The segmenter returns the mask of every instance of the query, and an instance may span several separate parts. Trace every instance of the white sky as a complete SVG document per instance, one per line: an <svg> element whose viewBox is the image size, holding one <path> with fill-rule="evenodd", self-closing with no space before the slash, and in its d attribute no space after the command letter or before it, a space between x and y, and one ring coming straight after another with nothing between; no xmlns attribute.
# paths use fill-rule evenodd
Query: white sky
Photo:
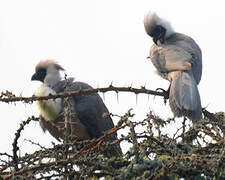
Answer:
<svg viewBox="0 0 225 180"><path fill-rule="evenodd" d="M203 75L199 87L203 107L208 106L209 111L225 111L224 98L225 87L224 72L225 59L223 53L225 49L225 1L221 0L213 1L201 1L191 0L187 1L133 0L82 0L78 1L70 0L65 1L49 0L41 0L37 1L31 0L0 0L0 56L1 66L0 77L1 83L0 92L8 90L18 95L31 96L41 83L30 81L36 64L40 61L48 58L57 60L67 71L68 76L75 76L77 80L86 82L95 87L106 87L113 81L114 86L127 86L132 84L136 87L145 86L153 90L159 87L168 89L168 83L155 74L155 69L147 58L152 40L144 31L143 22L144 14L150 10L155 11L170 21L176 31L190 35L201 47L203 54ZM172 116L169 106L164 106L162 98L150 96L149 101L147 95L139 95L137 105L135 95L128 93L119 93L119 104L114 93L105 93L105 102L110 112L116 114L123 115L129 108L133 108L136 115L135 120L143 120L151 109L157 114L167 118ZM11 152L14 134L22 121L33 115L38 116L36 105L18 103L10 104L0 103L1 113L0 140L0 152ZM33 122L23 130L19 143L22 153L31 152L38 148L23 140L28 139L46 146L52 141L56 141L48 134L43 134L38 123ZM118 119L114 119L115 124Z"/></svg>

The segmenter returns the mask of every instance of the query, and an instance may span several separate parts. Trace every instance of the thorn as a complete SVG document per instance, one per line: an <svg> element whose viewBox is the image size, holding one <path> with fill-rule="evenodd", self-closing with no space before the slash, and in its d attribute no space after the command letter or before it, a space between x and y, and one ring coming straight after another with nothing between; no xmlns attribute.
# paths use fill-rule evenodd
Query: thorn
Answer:
<svg viewBox="0 0 225 180"><path fill-rule="evenodd" d="M64 78L66 81L67 77L67 74L65 72L64 74Z"/></svg>
<svg viewBox="0 0 225 180"><path fill-rule="evenodd" d="M138 94L136 94L136 106L138 103Z"/></svg>
<svg viewBox="0 0 225 180"><path fill-rule="evenodd" d="M98 91L99 93L99 83L97 86Z"/></svg>
<svg viewBox="0 0 225 180"><path fill-rule="evenodd" d="M153 102L155 100L156 96L155 94L153 97Z"/></svg>
<svg viewBox="0 0 225 180"><path fill-rule="evenodd" d="M113 81L111 81L111 85L110 83L109 88L113 88Z"/></svg>
<svg viewBox="0 0 225 180"><path fill-rule="evenodd" d="M135 115L130 113L132 112L131 111L134 109L132 108L130 108L128 111L128 115L131 116Z"/></svg>
<svg viewBox="0 0 225 180"><path fill-rule="evenodd" d="M164 103L166 106L167 102L167 99L165 97L164 99Z"/></svg>
<svg viewBox="0 0 225 180"><path fill-rule="evenodd" d="M146 89L146 81L144 85L145 86L141 86L142 89Z"/></svg>
<svg viewBox="0 0 225 180"><path fill-rule="evenodd" d="M133 85L133 81L130 86L131 89Z"/></svg>
<svg viewBox="0 0 225 180"><path fill-rule="evenodd" d="M208 106L211 104L209 103L203 108L201 109L205 109L209 107Z"/></svg>
<svg viewBox="0 0 225 180"><path fill-rule="evenodd" d="M119 96L117 91L116 90L117 102L119 105Z"/></svg>

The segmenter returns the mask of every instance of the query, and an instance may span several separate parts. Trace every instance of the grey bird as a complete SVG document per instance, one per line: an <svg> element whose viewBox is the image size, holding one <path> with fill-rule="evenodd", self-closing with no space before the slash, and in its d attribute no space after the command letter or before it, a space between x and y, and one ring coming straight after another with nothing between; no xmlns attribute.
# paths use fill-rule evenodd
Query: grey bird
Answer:
<svg viewBox="0 0 225 180"><path fill-rule="evenodd" d="M104 116L105 113L109 113L108 109L103 102L101 98L96 92L92 94L73 96L66 101L65 99L58 98L54 100L52 99L47 100L37 101L38 108L39 108L41 117L40 124L44 132L47 130L54 137L58 140L64 139L65 135L65 116L64 112L66 107L69 107L71 111L71 118L69 131L69 135L77 138L81 140L96 138L100 137L109 130L113 128L114 126L113 122L110 116ZM69 78L63 81L60 75L60 71L64 71L63 67L58 64L54 61L50 60L46 60L38 63L35 70L35 74L32 76L31 80L36 80L42 82L42 84L34 96L47 96L50 94L54 95L54 94L73 91L86 89L93 88L87 84L83 82L74 82L74 78ZM115 147L110 154L116 155L120 155L122 153L121 149L119 145L115 145ZM109 140L117 140L117 134L115 133L110 136Z"/></svg>
<svg viewBox="0 0 225 180"><path fill-rule="evenodd" d="M153 64L156 68L159 75L164 78L170 81L170 86L168 90L169 99L169 103L172 111L175 117L185 116L194 122L200 120L202 117L202 110L200 97L199 92L197 86L201 80L202 70L202 55L200 47L197 44L192 38L186 35L180 33L176 33L169 22L161 18L155 13L148 12L144 19L144 25L146 33L153 39L153 44L150 50L150 58Z"/></svg>

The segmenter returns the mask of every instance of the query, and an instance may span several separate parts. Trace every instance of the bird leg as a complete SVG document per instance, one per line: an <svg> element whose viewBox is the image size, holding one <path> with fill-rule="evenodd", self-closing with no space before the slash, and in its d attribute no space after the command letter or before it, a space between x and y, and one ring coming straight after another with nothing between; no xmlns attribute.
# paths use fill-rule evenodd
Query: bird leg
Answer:
<svg viewBox="0 0 225 180"><path fill-rule="evenodd" d="M161 90L164 94L164 104L166 104L166 103L169 98L170 86L169 86L168 90L164 90L163 88L157 88L156 91L157 91Z"/></svg>

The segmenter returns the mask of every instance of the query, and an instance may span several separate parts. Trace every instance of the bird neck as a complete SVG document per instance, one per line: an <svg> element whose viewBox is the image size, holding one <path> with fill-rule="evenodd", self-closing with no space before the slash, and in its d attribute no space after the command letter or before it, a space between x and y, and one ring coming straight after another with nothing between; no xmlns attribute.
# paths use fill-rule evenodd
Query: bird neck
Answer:
<svg viewBox="0 0 225 180"><path fill-rule="evenodd" d="M61 77L59 73L54 73L56 74L49 74L45 77L44 82L45 85L52 88L53 87L59 82L61 81Z"/></svg>

